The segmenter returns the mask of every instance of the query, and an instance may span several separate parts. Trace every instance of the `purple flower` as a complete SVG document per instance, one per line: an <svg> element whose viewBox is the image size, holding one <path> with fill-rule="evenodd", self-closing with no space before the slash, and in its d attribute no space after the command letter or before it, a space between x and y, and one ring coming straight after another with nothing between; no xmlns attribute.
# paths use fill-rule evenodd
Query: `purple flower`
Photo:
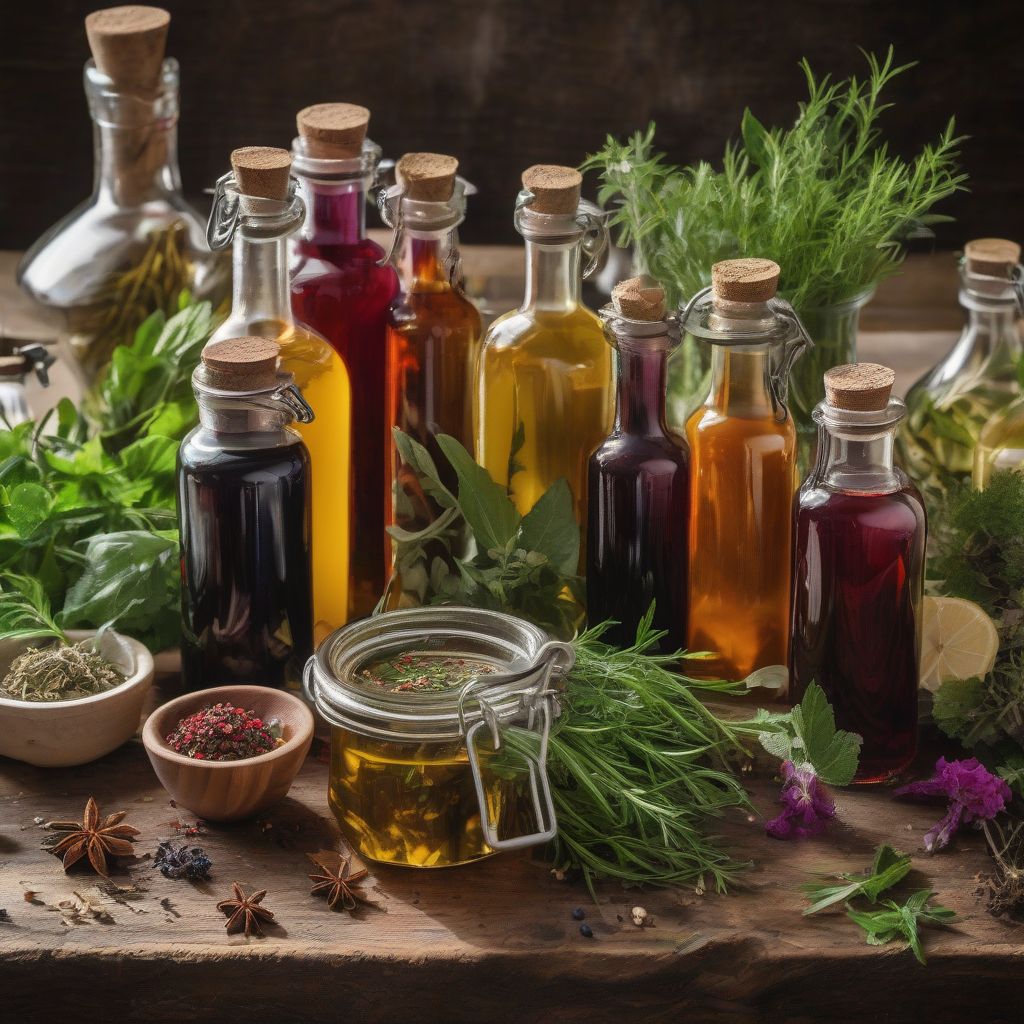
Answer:
<svg viewBox="0 0 1024 1024"><path fill-rule="evenodd" d="M834 803L810 766L796 767L792 761L787 760L782 763L781 770L783 785L780 795L780 801L784 806L783 811L775 818L766 823L766 832L770 837L782 839L794 837L802 838L819 833L824 829L826 821L836 815Z"/></svg>
<svg viewBox="0 0 1024 1024"><path fill-rule="evenodd" d="M924 837L925 850L934 852L945 847L961 824L990 819L1003 810L1011 795L1011 790L1005 781L989 772L976 758L948 762L941 756L936 763L934 776L930 779L911 783L896 790L894 796L945 797L948 801L947 813Z"/></svg>

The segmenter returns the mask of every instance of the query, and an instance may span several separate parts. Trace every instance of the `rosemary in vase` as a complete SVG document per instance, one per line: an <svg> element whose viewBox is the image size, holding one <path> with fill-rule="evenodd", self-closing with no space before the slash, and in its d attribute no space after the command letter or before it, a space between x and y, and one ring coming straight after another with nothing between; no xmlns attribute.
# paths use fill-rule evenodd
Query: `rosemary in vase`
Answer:
<svg viewBox="0 0 1024 1024"><path fill-rule="evenodd" d="M791 128L767 128L748 110L743 114L739 141L727 144L720 170L705 162L678 168L656 149L654 124L623 142L612 138L583 165L601 174L600 202L616 204L610 222L619 228L619 243L633 247L635 273L650 273L667 291L668 300L677 303L708 284L713 262L750 255L772 259L781 266L780 292L800 313L817 345L794 369L790 403L798 426L806 437L813 429L809 413L822 396L822 375L831 366L855 360L856 316L878 282L899 271L906 239L947 218L931 212L935 205L963 187L967 176L957 171L958 138L952 117L937 140L909 161L892 154L882 136L879 118L892 105L881 100L887 84L914 65L896 65L891 46L884 59L867 53L868 75L840 80L816 76L805 59L801 64L809 91ZM679 428L705 396L709 374L694 339L688 337L674 358L669 388L670 420Z"/></svg>

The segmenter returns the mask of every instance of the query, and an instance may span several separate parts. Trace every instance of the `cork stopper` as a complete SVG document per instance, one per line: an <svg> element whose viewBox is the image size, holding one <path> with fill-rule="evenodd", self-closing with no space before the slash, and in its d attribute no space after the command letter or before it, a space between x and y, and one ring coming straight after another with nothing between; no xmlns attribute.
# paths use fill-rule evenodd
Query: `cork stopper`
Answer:
<svg viewBox="0 0 1024 1024"><path fill-rule="evenodd" d="M824 379L827 403L834 408L855 411L881 411L887 408L895 378L894 370L879 364L867 363L839 365L825 372Z"/></svg>
<svg viewBox="0 0 1024 1024"><path fill-rule="evenodd" d="M167 11L156 7L131 5L114 7L95 11L86 16L85 25L89 46L98 69L112 80L119 90L147 95L153 95L158 90L165 53L170 16Z"/></svg>
<svg viewBox="0 0 1024 1024"><path fill-rule="evenodd" d="M283 201L287 199L291 164L291 155L287 150L273 147L245 147L232 151L231 164L240 192L249 197Z"/></svg>
<svg viewBox="0 0 1024 1024"><path fill-rule="evenodd" d="M758 258L744 258L722 261L714 264L712 268L712 284L715 297L729 301L744 302L765 302L775 296L781 269L774 261Z"/></svg>
<svg viewBox="0 0 1024 1024"><path fill-rule="evenodd" d="M310 157L325 159L350 159L361 155L363 141L366 135L370 114L367 108L349 103L322 103L303 108L297 115L298 132L305 142L305 150Z"/></svg>
<svg viewBox="0 0 1024 1024"><path fill-rule="evenodd" d="M575 213L578 207L581 194L582 174L574 168L556 165L534 165L522 173L522 186L532 193L535 199L529 204L530 209L538 213L562 215Z"/></svg>
<svg viewBox="0 0 1024 1024"><path fill-rule="evenodd" d="M1010 240L994 238L982 238L967 242L964 249L968 271L982 275L1010 279L1013 268L1020 262L1021 246Z"/></svg>
<svg viewBox="0 0 1024 1024"><path fill-rule="evenodd" d="M611 294L612 302L616 310L621 316L638 321L655 322L663 320L665 316L665 293L661 287L647 277L636 277L621 282L614 287Z"/></svg>
<svg viewBox="0 0 1024 1024"><path fill-rule="evenodd" d="M206 381L210 386L220 390L242 392L263 390L274 386L277 380L277 364L280 348L278 344L271 340L254 336L244 336L208 343L202 351L202 361L205 368Z"/></svg>
<svg viewBox="0 0 1024 1024"><path fill-rule="evenodd" d="M402 185L406 197L416 201L445 202L452 198L458 162L457 158L445 155L430 153L407 153L398 162L395 169L397 181Z"/></svg>

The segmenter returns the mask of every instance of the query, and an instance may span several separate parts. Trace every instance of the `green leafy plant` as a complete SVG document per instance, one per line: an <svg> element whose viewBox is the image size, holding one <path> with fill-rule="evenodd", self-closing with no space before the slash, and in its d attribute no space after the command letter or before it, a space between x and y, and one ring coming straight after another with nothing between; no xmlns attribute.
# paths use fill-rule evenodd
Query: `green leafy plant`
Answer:
<svg viewBox="0 0 1024 1024"><path fill-rule="evenodd" d="M921 890L907 898L902 904L886 899L878 909L859 911L848 907L848 917L865 930L867 943L871 945L885 945L894 940L901 939L907 942L917 959L923 966L926 962L920 937L920 926L947 926L957 918L952 910L929 902L934 893L929 890Z"/></svg>
<svg viewBox="0 0 1024 1024"><path fill-rule="evenodd" d="M803 912L805 916L812 915L838 903L848 901L862 896L875 904L880 894L900 882L911 870L911 857L896 850L888 844L882 844L876 851L872 867L864 874L839 873L840 883L824 882L807 882L800 889L811 903Z"/></svg>

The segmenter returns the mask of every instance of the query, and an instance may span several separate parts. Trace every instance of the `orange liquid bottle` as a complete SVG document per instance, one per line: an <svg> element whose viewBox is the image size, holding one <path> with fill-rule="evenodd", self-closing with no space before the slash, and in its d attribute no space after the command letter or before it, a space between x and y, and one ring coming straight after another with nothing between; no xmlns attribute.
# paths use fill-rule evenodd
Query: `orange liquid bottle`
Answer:
<svg viewBox="0 0 1024 1024"><path fill-rule="evenodd" d="M289 176L291 157L287 150L249 147L232 153L233 174L220 179L212 213L209 233L212 247L223 248L233 241L233 295L230 315L211 340L253 335L272 339L280 343L280 369L291 374L315 416L311 423L297 425L311 458L313 599L315 643L348 620L351 396L348 372L340 356L322 336L293 318L289 290L287 240L303 224L304 205L296 195L296 181Z"/></svg>
<svg viewBox="0 0 1024 1024"><path fill-rule="evenodd" d="M741 679L760 669L773 669L771 683L785 686L789 645L793 499L796 489L796 429L785 403L789 367L809 341L787 304L773 298L780 268L768 260L732 260L714 265L710 305L692 305L685 326L690 333L713 345L711 389L704 405L692 414L685 428L691 452L691 497L688 650L713 653L711 660L690 662L686 670L702 676Z"/></svg>

